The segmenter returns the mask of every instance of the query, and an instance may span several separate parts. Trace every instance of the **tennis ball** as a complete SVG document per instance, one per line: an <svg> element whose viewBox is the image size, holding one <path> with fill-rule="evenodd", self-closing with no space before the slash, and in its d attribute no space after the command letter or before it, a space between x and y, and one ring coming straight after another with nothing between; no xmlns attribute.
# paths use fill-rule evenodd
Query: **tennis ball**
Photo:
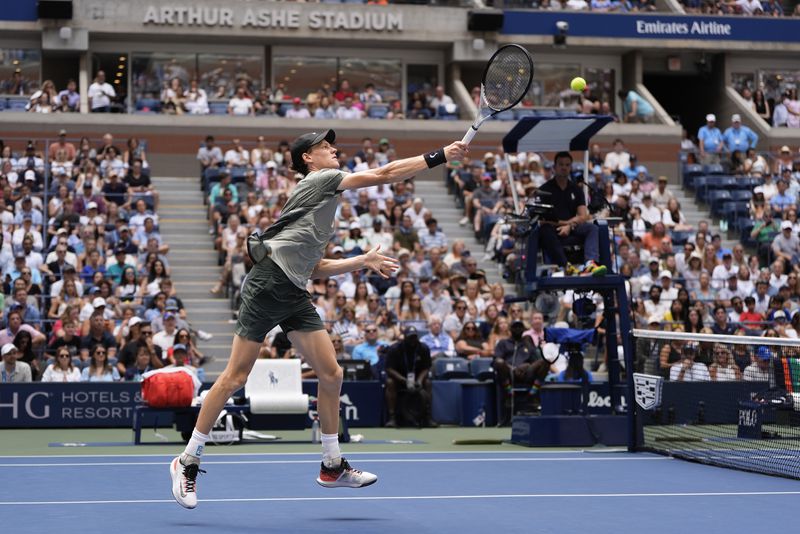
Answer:
<svg viewBox="0 0 800 534"><path fill-rule="evenodd" d="M577 77L571 80L570 86L572 90L577 92L581 92L585 89L587 84L585 79L581 77Z"/></svg>

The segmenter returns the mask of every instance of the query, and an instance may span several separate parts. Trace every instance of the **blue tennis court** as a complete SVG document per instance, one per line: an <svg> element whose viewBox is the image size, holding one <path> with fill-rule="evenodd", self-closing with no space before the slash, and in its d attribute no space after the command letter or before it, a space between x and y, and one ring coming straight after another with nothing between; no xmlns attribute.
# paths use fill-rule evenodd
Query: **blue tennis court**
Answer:
<svg viewBox="0 0 800 534"><path fill-rule="evenodd" d="M0 504L4 532L114 533L143 532L158 534L190 529L194 532L421 532L485 532L489 529L541 533L634 532L663 533L680 531L714 533L761 531L787 526L786 512L797 502L800 486L797 481L701 465L644 453L632 454L621 451L525 451L513 452L418 452L350 453L351 463L377 473L380 478L376 485L359 490L319 488L315 482L320 454L207 454L203 466L209 473L199 476L200 505L194 510L183 510L171 498L168 467L169 455L0 456L0 478L4 492Z"/></svg>

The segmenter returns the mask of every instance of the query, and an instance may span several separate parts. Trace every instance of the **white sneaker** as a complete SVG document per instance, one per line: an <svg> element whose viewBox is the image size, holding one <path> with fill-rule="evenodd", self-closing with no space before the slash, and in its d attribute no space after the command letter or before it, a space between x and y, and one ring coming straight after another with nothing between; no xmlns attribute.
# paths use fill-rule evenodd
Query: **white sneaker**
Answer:
<svg viewBox="0 0 800 534"><path fill-rule="evenodd" d="M199 464L192 463L188 465L183 465L180 460L180 455L172 460L170 464L170 473L172 480L172 494L177 503L188 509L194 509L197 505L196 480L198 472L205 473L204 470L199 469Z"/></svg>
<svg viewBox="0 0 800 534"><path fill-rule="evenodd" d="M469 222L469 219L465 216L459 221L459 225L464 226Z"/></svg>
<svg viewBox="0 0 800 534"><path fill-rule="evenodd" d="M213 335L205 331L201 330L196 330L196 334L199 339L203 341L207 341L213 338Z"/></svg>
<svg viewBox="0 0 800 534"><path fill-rule="evenodd" d="M346 460L345 458L341 458L341 462L338 468L328 468L322 462L319 476L316 480L319 485L328 488L344 487L353 488L359 488L368 486L374 484L377 480L377 476L371 473L353 469Z"/></svg>

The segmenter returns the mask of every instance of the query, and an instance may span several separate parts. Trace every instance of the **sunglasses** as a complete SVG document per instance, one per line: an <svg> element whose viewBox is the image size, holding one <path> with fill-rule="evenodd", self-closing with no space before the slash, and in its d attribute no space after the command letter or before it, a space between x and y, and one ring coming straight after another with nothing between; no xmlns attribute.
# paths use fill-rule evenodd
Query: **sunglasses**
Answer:
<svg viewBox="0 0 800 534"><path fill-rule="evenodd" d="M377 332L377 329L373 328L372 328L364 330L366 331L364 332L368 333L373 333Z"/></svg>
<svg viewBox="0 0 800 534"><path fill-rule="evenodd" d="M466 306L456 306L455 309L458 310L465 310L466 308Z"/></svg>
<svg viewBox="0 0 800 534"><path fill-rule="evenodd" d="M59 353L58 358L70 358L70 356L67 352L67 354L60 354Z"/></svg>
<svg viewBox="0 0 800 534"><path fill-rule="evenodd" d="M338 287L338 284L334 283L331 283L327 284L327 287Z"/></svg>
<svg viewBox="0 0 800 534"><path fill-rule="evenodd" d="M97 355L102 355L100 354L105 355L106 353L106 351L102 350L103 351L95 351L96 356Z"/></svg>
<svg viewBox="0 0 800 534"><path fill-rule="evenodd" d="M152 331L143 331L139 334L146 336L151 336L153 334Z"/></svg>

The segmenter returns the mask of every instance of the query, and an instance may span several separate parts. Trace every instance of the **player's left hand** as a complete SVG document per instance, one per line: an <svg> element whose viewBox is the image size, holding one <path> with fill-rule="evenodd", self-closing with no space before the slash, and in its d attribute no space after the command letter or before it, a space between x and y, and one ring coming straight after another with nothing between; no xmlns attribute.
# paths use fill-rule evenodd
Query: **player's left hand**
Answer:
<svg viewBox="0 0 800 534"><path fill-rule="evenodd" d="M399 268L399 263L396 259L380 254L380 245L370 249L364 254L364 267L375 272L385 279L386 279Z"/></svg>
<svg viewBox="0 0 800 534"><path fill-rule="evenodd" d="M568 224L563 224L565 225L560 225L557 230L559 235L563 237L565 237L569 235L571 231L571 226Z"/></svg>
<svg viewBox="0 0 800 534"><path fill-rule="evenodd" d="M456 161L461 161L465 158L468 151L468 145L467 145L460 141L456 141L449 145L444 148L446 160L447 162Z"/></svg>

